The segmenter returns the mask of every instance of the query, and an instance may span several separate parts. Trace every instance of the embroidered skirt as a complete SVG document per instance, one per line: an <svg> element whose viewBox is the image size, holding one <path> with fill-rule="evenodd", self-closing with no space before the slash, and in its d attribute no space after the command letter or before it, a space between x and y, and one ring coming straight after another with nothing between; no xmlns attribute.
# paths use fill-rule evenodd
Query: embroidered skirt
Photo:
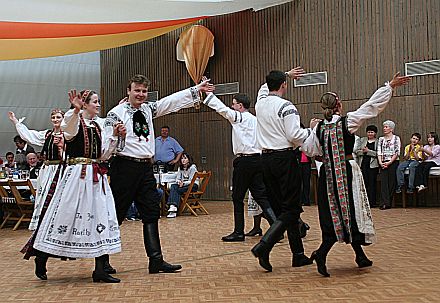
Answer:
<svg viewBox="0 0 440 303"><path fill-rule="evenodd" d="M35 201L34 210L31 221L29 225L29 230L35 230L38 225L40 215L48 194L50 190L54 177L59 166L57 165L45 165L40 169L37 181L36 194Z"/></svg>
<svg viewBox="0 0 440 303"><path fill-rule="evenodd" d="M120 235L113 196L107 180L107 176L98 174L98 182L93 181L93 165L87 165L85 177L81 179L82 164L67 166L63 176L59 181L52 200L40 225L34 243L34 248L53 255L76 258L92 258L107 254L113 254L121 251L121 244Z"/></svg>

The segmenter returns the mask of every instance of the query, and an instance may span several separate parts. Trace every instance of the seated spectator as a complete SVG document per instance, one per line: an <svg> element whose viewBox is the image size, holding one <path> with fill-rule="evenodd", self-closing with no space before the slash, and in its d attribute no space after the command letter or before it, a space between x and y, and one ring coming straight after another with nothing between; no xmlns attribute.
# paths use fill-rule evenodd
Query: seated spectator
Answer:
<svg viewBox="0 0 440 303"><path fill-rule="evenodd" d="M170 190L170 194L168 199L169 211L167 218L175 218L180 204L180 199L181 195L185 193L188 189L193 177L197 171L197 167L194 163L193 159L187 152L183 152L181 159L181 163L177 173L176 184L172 184ZM198 179L192 188L191 191L196 191L198 188Z"/></svg>
<svg viewBox="0 0 440 303"><path fill-rule="evenodd" d="M415 133L411 135L410 143L405 147L403 161L399 165L396 172L397 176L397 186L396 193L401 193L405 182L404 173L407 168L409 169L409 178L407 190L407 193L411 194L414 193L414 184L415 172L417 167L422 159L422 155L421 146L419 143L421 139L421 135L419 133Z"/></svg>
<svg viewBox="0 0 440 303"><path fill-rule="evenodd" d="M158 136L155 140L155 160L157 164L164 164L166 171L173 171L177 162L178 164L183 153L183 149L179 143L173 137L169 136L169 126L163 126L161 129L161 136Z"/></svg>
<svg viewBox="0 0 440 303"><path fill-rule="evenodd" d="M41 166L42 165L38 162L38 158L36 154L34 153L28 153L26 157L27 161L27 169L29 170L30 174L30 179L37 179L38 175L38 172Z"/></svg>
<svg viewBox="0 0 440 303"><path fill-rule="evenodd" d="M26 158L27 154L31 153L35 153L35 151L33 147L27 144L28 143L24 140L18 135L16 135L13 139L17 149L16 148L16 153L15 160L17 164L17 168L22 170L23 169L27 169L27 162Z"/></svg>
<svg viewBox="0 0 440 303"><path fill-rule="evenodd" d="M434 132L430 132L427 136L428 143L429 144L420 149L423 154L424 161L420 163L415 172L415 179L414 183L418 191L419 192L427 189L428 180L429 172L432 167L440 166L440 153L439 136Z"/></svg>
<svg viewBox="0 0 440 303"><path fill-rule="evenodd" d="M364 137L356 139L354 148L353 152L356 156L356 163L360 166L362 173L365 185L367 192L368 199L371 207L376 207L377 203L376 199L377 193L376 187L377 181L377 177L379 170L379 165L377 157L377 152L378 140L376 137L378 129L375 125L368 125L366 129L367 137Z"/></svg>
<svg viewBox="0 0 440 303"><path fill-rule="evenodd" d="M7 152L5 156L7 161L4 165L5 167L6 168L10 168L8 169L14 168L15 164L16 165L14 153L9 151L10 152Z"/></svg>

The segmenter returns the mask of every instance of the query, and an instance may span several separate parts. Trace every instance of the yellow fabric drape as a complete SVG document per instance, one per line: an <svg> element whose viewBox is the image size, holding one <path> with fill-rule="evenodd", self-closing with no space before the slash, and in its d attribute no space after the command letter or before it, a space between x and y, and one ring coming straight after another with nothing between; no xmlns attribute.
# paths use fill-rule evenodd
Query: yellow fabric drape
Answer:
<svg viewBox="0 0 440 303"><path fill-rule="evenodd" d="M187 70L193 81L197 84L200 82L207 65L210 56L213 50L214 44L214 36L206 27L199 25L195 25L180 35L182 51L184 58Z"/></svg>

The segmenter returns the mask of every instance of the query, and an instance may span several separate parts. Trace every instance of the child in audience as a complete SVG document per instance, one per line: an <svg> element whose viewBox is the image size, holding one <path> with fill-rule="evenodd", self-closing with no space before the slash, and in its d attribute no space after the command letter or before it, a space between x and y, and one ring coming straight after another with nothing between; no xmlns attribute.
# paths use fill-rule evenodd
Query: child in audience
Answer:
<svg viewBox="0 0 440 303"><path fill-rule="evenodd" d="M419 143L421 139L421 134L417 133L413 133L411 136L410 143L405 147L404 152L403 162L400 163L397 169L397 186L396 193L401 193L405 182L404 173L407 168L409 169L409 178L407 190L407 193L410 194L414 193L414 185L415 173L416 169L419 164L422 157L421 145Z"/></svg>
<svg viewBox="0 0 440 303"><path fill-rule="evenodd" d="M424 161L416 168L415 177L415 184L418 192L425 190L427 187L428 182L429 172L432 167L440 166L440 153L439 136L434 132L430 132L427 136L428 143L429 144L420 149L423 154Z"/></svg>

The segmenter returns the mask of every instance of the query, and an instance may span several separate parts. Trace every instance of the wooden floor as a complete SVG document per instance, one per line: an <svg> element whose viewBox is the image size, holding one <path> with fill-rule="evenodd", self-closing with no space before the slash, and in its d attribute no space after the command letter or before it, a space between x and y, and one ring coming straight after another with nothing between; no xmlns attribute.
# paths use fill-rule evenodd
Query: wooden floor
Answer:
<svg viewBox="0 0 440 303"><path fill-rule="evenodd" d="M125 222L122 226L123 252L111 257L112 265L119 271L115 276L123 281L118 284L92 283L91 275L94 265L93 260L64 261L48 259L48 281L42 281L35 277L33 261L24 261L19 251L31 233L25 229L14 231L7 229L0 230L0 244L1 250L0 267L2 271L0 275L0 302L242 302L440 302L440 208L417 208L405 209L399 208L383 211L372 209L378 234L378 243L366 248L367 255L375 262L372 268L359 270L354 261L354 254L349 245L336 244L329 255L327 265L332 278L324 278L317 273L315 265L298 268L291 268L291 252L285 240L273 249L271 260L275 270L271 273L264 272L250 252L251 247L258 241L258 236L239 243L224 243L219 239L232 230L232 204L225 202L211 202L206 205L211 214L207 216L193 217L179 217L175 219L161 219L160 226L163 251L167 261L182 264L184 269L178 274L147 274L147 261L143 247L141 222ZM304 242L307 255L319 246L320 240L316 206L305 207L304 218L312 227ZM252 220L247 217L247 229L251 228Z"/></svg>

